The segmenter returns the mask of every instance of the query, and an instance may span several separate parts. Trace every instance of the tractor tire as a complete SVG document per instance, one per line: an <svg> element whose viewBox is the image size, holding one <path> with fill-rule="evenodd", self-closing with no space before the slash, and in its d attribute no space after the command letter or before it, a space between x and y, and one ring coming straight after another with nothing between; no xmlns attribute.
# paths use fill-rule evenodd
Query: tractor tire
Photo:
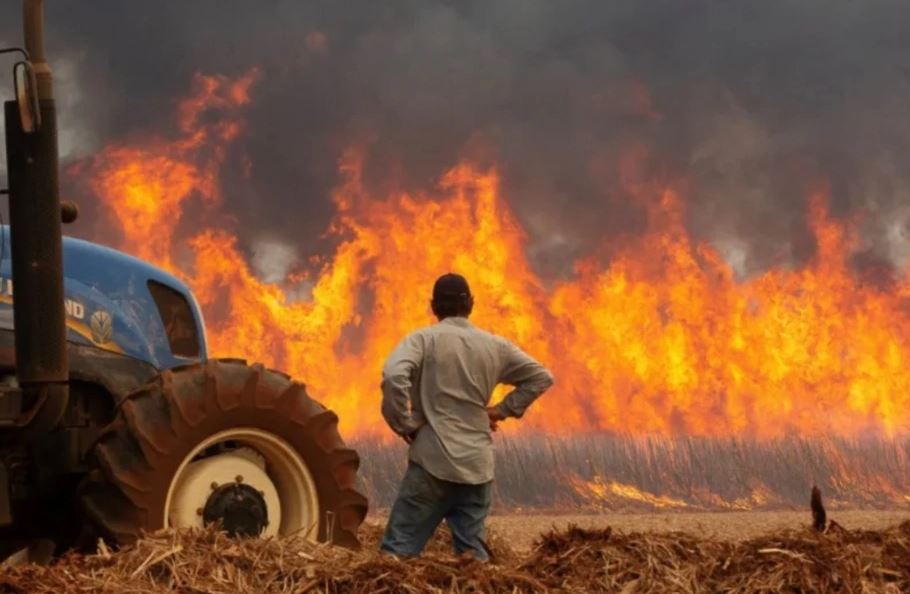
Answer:
<svg viewBox="0 0 910 594"><path fill-rule="evenodd" d="M223 488L233 489L243 497L259 500L259 512L270 502L265 522L260 524L258 535L267 525L272 534L296 535L353 548L358 546L357 531L367 512L367 499L355 489L359 457L343 443L337 429L338 417L308 396L303 384L291 381L289 376L238 360L222 358L165 371L122 401L116 419L103 431L92 449L96 468L87 477L80 492L83 509L100 536L122 544L131 543L143 534L168 527L202 524L203 506L208 519L210 509L222 509L228 495L214 502L218 479L200 488L199 483L242 467L251 470L246 487L238 470L236 481L220 479ZM273 520L276 508L282 512L280 523ZM174 501L184 501L180 510ZM187 513L188 501L194 511ZM257 459L260 469L253 468Z"/></svg>

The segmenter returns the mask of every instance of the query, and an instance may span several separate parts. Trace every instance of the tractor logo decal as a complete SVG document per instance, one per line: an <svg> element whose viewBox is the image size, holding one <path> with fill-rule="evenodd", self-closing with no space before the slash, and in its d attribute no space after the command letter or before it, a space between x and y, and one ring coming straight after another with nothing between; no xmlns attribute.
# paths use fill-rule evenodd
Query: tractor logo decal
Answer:
<svg viewBox="0 0 910 594"><path fill-rule="evenodd" d="M93 342L100 345L110 342L113 334L113 321L111 315L107 312L103 310L97 310L92 315L90 319L90 327Z"/></svg>
<svg viewBox="0 0 910 594"><path fill-rule="evenodd" d="M85 305L76 299L66 298L64 302L66 315L77 320L83 320L85 317ZM13 290L13 280L5 277L0 277L0 303L8 304L12 304Z"/></svg>
<svg viewBox="0 0 910 594"><path fill-rule="evenodd" d="M116 353L125 354L123 348L113 341L113 317L109 312L102 310L95 311L88 322L85 321L87 307L80 301L72 298L66 298L65 302L66 318L66 325L69 330L100 347ZM13 306L13 283L11 279L0 276L0 306Z"/></svg>
<svg viewBox="0 0 910 594"><path fill-rule="evenodd" d="M64 303L67 316L80 320L83 320L85 316L85 306L77 300L67 298Z"/></svg>

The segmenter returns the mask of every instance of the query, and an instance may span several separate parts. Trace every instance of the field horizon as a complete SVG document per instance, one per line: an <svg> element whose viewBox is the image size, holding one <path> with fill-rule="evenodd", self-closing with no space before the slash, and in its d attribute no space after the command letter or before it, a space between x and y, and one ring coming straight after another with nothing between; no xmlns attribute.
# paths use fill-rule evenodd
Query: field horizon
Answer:
<svg viewBox="0 0 910 594"><path fill-rule="evenodd" d="M540 537L551 530L564 531L573 526L589 530L611 529L618 532L651 534L684 533L731 542L747 540L786 530L808 530L812 521L808 506L803 510L769 511L694 511L659 510L646 513L622 512L561 513L540 510L504 511L490 515L487 526L494 538L507 539L511 547L518 551L530 550ZM910 508L889 510L838 510L830 513L830 518L847 530L870 531L887 530L910 520ZM370 514L366 524L375 527L384 527L387 517L387 510Z"/></svg>

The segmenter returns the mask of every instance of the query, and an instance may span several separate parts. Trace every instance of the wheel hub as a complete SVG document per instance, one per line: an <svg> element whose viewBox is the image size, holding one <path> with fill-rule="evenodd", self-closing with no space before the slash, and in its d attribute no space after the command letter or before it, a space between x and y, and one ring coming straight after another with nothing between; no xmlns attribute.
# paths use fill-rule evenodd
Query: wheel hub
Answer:
<svg viewBox="0 0 910 594"><path fill-rule="evenodd" d="M301 456L284 440L272 433L251 427L238 427L211 435L190 451L173 475L165 503L164 526L179 527L201 527L218 520L225 531L268 537L293 534L316 540L319 528L320 508L315 482ZM206 450L220 444L228 446L224 452L205 456Z"/></svg>
<svg viewBox="0 0 910 594"><path fill-rule="evenodd" d="M229 534L233 536L250 537L259 536L268 524L268 508L264 497L259 491L246 484L234 482L217 487L209 497L203 511L203 520L206 525L217 522Z"/></svg>
<svg viewBox="0 0 910 594"><path fill-rule="evenodd" d="M275 485L267 473L264 462L249 452L240 449L200 459L188 465L181 474L169 510L169 525L185 527L192 526L203 527L219 519L225 531L240 534L251 533L262 536L273 536L277 534L283 518L283 507Z"/></svg>

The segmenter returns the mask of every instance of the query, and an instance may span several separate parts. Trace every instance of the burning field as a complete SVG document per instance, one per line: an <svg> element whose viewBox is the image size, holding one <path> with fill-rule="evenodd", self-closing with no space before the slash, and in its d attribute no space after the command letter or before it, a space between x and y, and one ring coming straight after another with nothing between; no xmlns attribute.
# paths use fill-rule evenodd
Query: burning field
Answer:
<svg viewBox="0 0 910 594"><path fill-rule="evenodd" d="M422 190L377 192L364 180L364 147L350 146L338 162L341 184L331 193L335 213L323 239L333 246L329 254L294 263L278 278L263 281L237 237L241 223L225 208L224 172L264 74L256 67L238 78L196 74L191 94L177 104L174 132L114 143L67 168L70 187L98 202L100 222L93 235L172 272L189 283L206 316L210 354L257 360L307 381L309 392L339 414L343 431L362 451L365 485L377 507L387 506L403 467L403 452L392 440L379 415L378 375L384 358L405 333L432 322L426 298L437 274L453 269L467 275L479 300L473 320L517 342L553 369L558 383L520 423L508 422L499 437L497 503L505 508L670 509L773 509L803 505L809 488L818 483L836 506L904 506L909 494L906 434L910 414L910 283L904 274L858 274L853 256L864 247L857 221L829 214L829 191L824 180L806 186L806 226L815 245L814 255L799 266L779 266L743 278L712 244L692 238L686 227L686 178L648 173L648 151L637 145L624 153L616 164L624 195L646 215L644 232L605 239L597 251L576 260L573 273L558 280L539 277L528 258L528 238L506 199L497 169L459 162Z"/></svg>
<svg viewBox="0 0 910 594"><path fill-rule="evenodd" d="M775 268L742 280L713 246L691 240L684 224L684 183L648 181L638 167L646 156L633 151L621 161L628 195L648 214L647 232L610 246L608 263L598 253L577 261L571 279L544 282L525 258L526 236L501 193L497 171L456 163L436 184L420 192L372 196L361 181L362 163L357 146L347 150L339 165L344 182L332 194L337 213L326 235L337 244L331 257L300 264L277 282L258 279L231 230L240 224L222 209L221 165L231 142L244 132L243 114L260 75L255 69L239 79L198 75L192 96L178 105L178 134L173 138L150 138L136 144L113 144L69 168L69 179L101 202L105 225L97 233L122 249L174 272L190 284L207 318L210 351L217 356L240 356L284 370L306 381L312 394L338 412L348 435L382 435L377 386L382 361L404 334L431 321L427 300L431 283L441 271L457 270L467 274L479 299L474 319L524 346L554 371L558 384L522 423L522 430L559 434L600 431L623 435L731 437L770 439L793 435L897 436L910 421L910 283L900 276L873 283L855 274L850 260L860 241L850 223L829 216L824 182L807 192L807 219L817 250L802 268Z"/></svg>
<svg viewBox="0 0 910 594"><path fill-rule="evenodd" d="M55 473L92 470L78 488L84 508L103 531L128 544L118 550L98 539L96 553L72 550L48 565L3 563L0 592L280 592L365 593L909 592L910 580L910 182L905 160L910 148L907 8L896 2L835 0L759 7L750 0L617 3L582 1L271 2L266 10L251 3L200 0L175 8L164 3L57 3L50 28L61 126L46 134L61 151L63 195L83 208L71 234L132 254L186 282L205 316L208 357L234 360L168 370L130 398L97 399L93 374L64 398L66 463L44 465ZM447 271L465 275L477 300L471 321L516 343L551 370L557 382L520 421L507 419L494 435L496 472L489 564L453 556L441 530L419 560L379 555L378 536L406 465L407 451L381 417L379 382L383 362L404 335L433 322L428 301L433 280ZM56 450L50 438L37 447L22 441L2 464L18 524L56 524L56 514L32 513L57 486L30 450ZM91 315L94 344L102 349L119 328L143 324L133 276L124 292L79 285L111 305ZM171 345L186 338L200 353L183 302L154 299L160 315L142 329ZM64 505L65 539L30 541L33 556L95 541ZM35 169L27 139L9 143L12 213L21 202L15 171ZM305 541L303 534L350 545L367 509L354 480L371 500L358 551ZM23 340L15 341L23 404L32 402ZM16 274L48 263L14 249ZM42 101L50 96L50 76L35 50ZM246 534L281 533L282 537L229 539L218 527ZM0 40L10 37L8 9L0 6ZM169 525L207 528L142 532ZM724 535L706 527L720 515ZM44 37L32 21L26 37Z"/></svg>
<svg viewBox="0 0 910 594"><path fill-rule="evenodd" d="M289 538L232 540L217 531L158 532L118 551L99 541L97 554L70 553L48 566L4 567L0 592L485 592L910 592L910 502L910 183L903 158L910 150L907 105L905 13L872 0L859 9L844 0L783 13L748 2L616 3L473 2L379 3L278 3L267 11L203 0L175 10L113 2L87 19L71 2L54 28L65 50L59 77L64 196L84 208L72 234L115 247L168 271L188 284L205 315L208 355L260 362L306 383L308 393L338 414L345 441L360 453L360 483L373 512L361 529L362 550L350 551ZM513 341L551 369L557 382L521 421L507 420L494 436L496 465L490 565L452 556L441 532L421 559L401 560L377 553L378 534L406 465L406 450L382 422L378 384L383 361L403 336L433 322L427 301L434 278L450 270L467 276L477 300L471 321ZM810 529L807 503L818 487L832 516L856 520ZM735 524L796 511L803 515L754 531ZM723 537L681 517L718 515L727 528ZM332 450L345 464L324 471L352 482L356 457ZM123 471L129 500L143 488ZM326 511L319 530L335 531L335 514ZM205 508L185 507L196 522L208 522ZM240 491L244 476L231 473L227 487ZM579 528L566 518L599 518Z"/></svg>

